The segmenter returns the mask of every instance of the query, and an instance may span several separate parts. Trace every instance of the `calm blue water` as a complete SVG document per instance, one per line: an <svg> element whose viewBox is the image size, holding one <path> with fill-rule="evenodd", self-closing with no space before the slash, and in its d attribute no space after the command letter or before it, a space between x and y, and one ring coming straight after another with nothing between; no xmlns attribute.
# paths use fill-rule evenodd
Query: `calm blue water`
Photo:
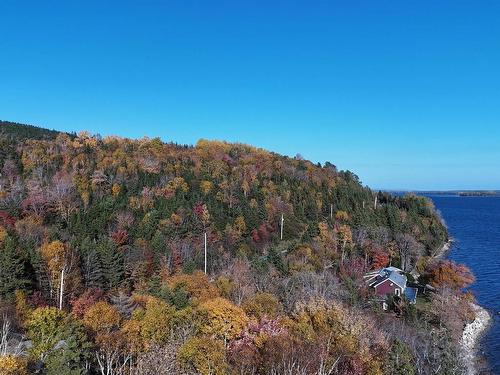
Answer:
<svg viewBox="0 0 500 375"><path fill-rule="evenodd" d="M465 264L472 270L476 277L476 281L471 287L479 304L487 309L493 317L493 323L481 343L481 348L494 374L500 374L500 264L500 197L467 197L432 195L428 197L434 201L436 208L440 211L448 226L449 231L455 242L448 256L452 260Z"/></svg>

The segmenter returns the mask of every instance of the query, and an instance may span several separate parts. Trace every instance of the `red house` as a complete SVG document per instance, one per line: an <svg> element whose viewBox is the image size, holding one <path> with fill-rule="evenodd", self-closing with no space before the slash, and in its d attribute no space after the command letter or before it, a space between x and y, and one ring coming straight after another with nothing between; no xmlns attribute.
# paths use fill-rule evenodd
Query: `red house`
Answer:
<svg viewBox="0 0 500 375"><path fill-rule="evenodd" d="M407 287L407 277L405 276L403 271L398 268L392 266L379 270L371 271L364 276L365 282L374 289L376 295L384 298L391 295L400 297L404 295L412 304L416 303L416 289L414 288Z"/></svg>

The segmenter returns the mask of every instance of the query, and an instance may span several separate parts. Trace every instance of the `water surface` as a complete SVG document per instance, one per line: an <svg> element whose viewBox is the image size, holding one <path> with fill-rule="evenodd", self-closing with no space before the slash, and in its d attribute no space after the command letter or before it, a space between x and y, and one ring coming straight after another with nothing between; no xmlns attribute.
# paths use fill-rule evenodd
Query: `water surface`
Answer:
<svg viewBox="0 0 500 375"><path fill-rule="evenodd" d="M481 341L480 348L489 363L490 369L494 374L500 375L500 226L500 197L465 197L442 195L431 195L427 196L434 201L436 208L440 211L448 226L449 231L455 242L449 253L448 258L468 266L476 276L476 281L471 287L479 304L487 309L493 317L492 325Z"/></svg>

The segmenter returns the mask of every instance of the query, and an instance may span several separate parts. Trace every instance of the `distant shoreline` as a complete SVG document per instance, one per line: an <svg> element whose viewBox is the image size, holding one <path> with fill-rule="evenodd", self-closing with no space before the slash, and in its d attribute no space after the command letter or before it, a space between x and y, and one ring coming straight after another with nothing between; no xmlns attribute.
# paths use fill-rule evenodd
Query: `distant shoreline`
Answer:
<svg viewBox="0 0 500 375"><path fill-rule="evenodd" d="M450 195L462 197L500 197L500 190L448 190L450 191L442 190L431 190L427 191L411 190L380 190L390 193L411 193L419 195Z"/></svg>

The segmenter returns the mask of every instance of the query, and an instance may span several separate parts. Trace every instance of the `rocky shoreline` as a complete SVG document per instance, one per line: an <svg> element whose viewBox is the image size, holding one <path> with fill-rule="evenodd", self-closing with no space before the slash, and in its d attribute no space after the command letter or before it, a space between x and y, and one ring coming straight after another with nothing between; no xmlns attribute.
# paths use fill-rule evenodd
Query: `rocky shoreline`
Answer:
<svg viewBox="0 0 500 375"><path fill-rule="evenodd" d="M475 319L470 323L465 326L460 344L464 355L464 361L467 368L467 375L473 375L477 374L477 361L478 343L481 336L487 328L491 318L490 314L481 306L471 303L472 307L475 313Z"/></svg>
<svg viewBox="0 0 500 375"><path fill-rule="evenodd" d="M486 330L491 320L491 317L487 310L475 303L471 303L471 306L475 314L475 319L471 322L465 325L460 343L461 348L464 356L464 360L467 370L467 375L476 375L478 372L477 366L478 360L478 344L481 336ZM453 244L454 241L451 237L434 256L434 258L439 259L445 258Z"/></svg>
<svg viewBox="0 0 500 375"><path fill-rule="evenodd" d="M436 253L433 257L433 258L437 259L441 259L445 257L449 251L454 241L451 237Z"/></svg>

